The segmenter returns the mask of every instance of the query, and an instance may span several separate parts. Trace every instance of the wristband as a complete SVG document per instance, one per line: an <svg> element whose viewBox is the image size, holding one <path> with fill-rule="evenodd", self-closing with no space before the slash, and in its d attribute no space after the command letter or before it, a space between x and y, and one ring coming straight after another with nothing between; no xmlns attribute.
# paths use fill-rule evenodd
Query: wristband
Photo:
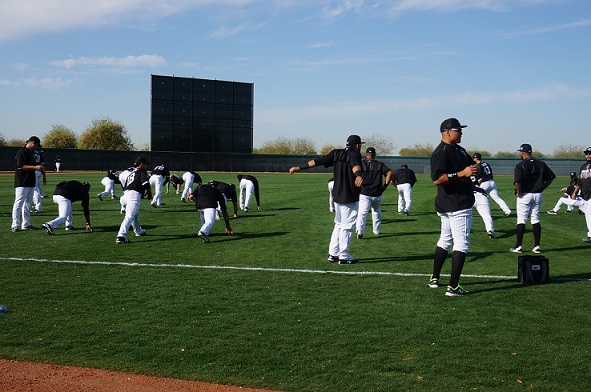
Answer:
<svg viewBox="0 0 591 392"><path fill-rule="evenodd" d="M453 173L448 173L447 176L449 181L456 180L458 180L459 179L458 174L457 172Z"/></svg>
<svg viewBox="0 0 591 392"><path fill-rule="evenodd" d="M301 169L299 170L304 170L309 168L309 164L306 162L304 165L299 167Z"/></svg>
<svg viewBox="0 0 591 392"><path fill-rule="evenodd" d="M362 172L359 170L354 173L356 177L358 177L362 176Z"/></svg>

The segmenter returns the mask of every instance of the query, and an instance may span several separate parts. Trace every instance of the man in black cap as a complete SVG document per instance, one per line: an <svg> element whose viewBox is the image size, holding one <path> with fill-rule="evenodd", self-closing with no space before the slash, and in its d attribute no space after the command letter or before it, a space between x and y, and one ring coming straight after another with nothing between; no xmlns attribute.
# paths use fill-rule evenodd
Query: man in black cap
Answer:
<svg viewBox="0 0 591 392"><path fill-rule="evenodd" d="M116 238L116 244L127 243L131 242L126 237L128 231L131 224L137 238L147 234L141 227L139 222L140 204L141 198L146 191L149 199L153 199L148 174L146 170L149 163L144 157L136 157L134 164L134 169L123 179L121 179L124 192L120 199L122 210L125 210L125 217L121 225Z"/></svg>
<svg viewBox="0 0 591 392"><path fill-rule="evenodd" d="M382 162L375 159L376 151L372 146L366 149L366 158L362 163L362 168L363 184L360 190L359 207L356 225L357 239L363 238L367 216L371 208L372 214L372 228L375 235L381 234L381 221L382 213L381 209L382 195L391 181L392 177L392 170ZM382 185L382 177L385 177L385 181Z"/></svg>
<svg viewBox="0 0 591 392"><path fill-rule="evenodd" d="M472 208L475 202L471 177L477 174L477 166L465 149L458 144L461 140L462 130L467 125L461 125L457 118L450 118L443 121L440 126L441 142L433 151L430 162L432 180L437 189L435 204L436 211L441 220L441 232L434 255L433 273L428 283L429 288L439 288L440 273L448 253L453 244L451 277L445 293L446 296L462 296L468 293L459 285L459 281L469 246L469 238L472 222Z"/></svg>
<svg viewBox="0 0 591 392"><path fill-rule="evenodd" d="M575 199L572 199L572 194L573 194L579 179L576 172L571 172L569 186L561 188L560 192L563 192L563 196L559 198L559 199L553 209L547 211L548 214L553 215L557 215L561 208L563 204L566 204L567 206L566 212L569 213L573 211L575 207L579 207L579 212L582 213L580 208L584 203L584 201L580 195L580 192L577 193Z"/></svg>
<svg viewBox="0 0 591 392"><path fill-rule="evenodd" d="M330 242L328 261L343 264L355 264L359 262L349 254L349 244L355 228L359 204L359 190L363 182L360 149L363 143L358 135L349 135L345 149L335 149L323 156L310 161L303 165L290 168L290 174L303 170L321 165L328 167L334 167L334 182L333 193L335 204L335 223Z"/></svg>
<svg viewBox="0 0 591 392"><path fill-rule="evenodd" d="M497 204L503 211L505 216L509 216L511 213L510 209L503 199L499 196L497 188L493 178L493 173L492 169L488 163L482 160L481 154L477 152L473 156L474 161L478 164L478 173L476 177L477 182L478 186L484 190Z"/></svg>
<svg viewBox="0 0 591 392"><path fill-rule="evenodd" d="M20 230L34 229L30 222L30 213L36 182L36 176L35 171L37 170L45 175L45 169L44 165L37 162L34 151L40 148L40 139L36 136L31 136L27 141L24 147L18 151L15 157L16 165L14 186L15 188L15 200L13 205L11 231L16 232Z"/></svg>
<svg viewBox="0 0 591 392"><path fill-rule="evenodd" d="M582 199L584 200L584 204L579 209L584 212L588 231L587 236L583 241L587 243L591 244L591 147L587 147L584 152L586 161L581 167L580 170L579 180L571 196L572 199L576 199L577 195L580 191Z"/></svg>
<svg viewBox="0 0 591 392"><path fill-rule="evenodd" d="M42 225L49 235L55 235L54 230L60 224L65 223L65 230L73 230L73 225L72 202L81 201L83 211L86 221L85 230L89 232L93 231L90 221L89 201L90 197L89 194L90 184L87 182L81 182L73 180L73 181L60 182L56 187L53 198L54 203L58 205L58 217L51 221L47 222Z"/></svg>
<svg viewBox="0 0 591 392"><path fill-rule="evenodd" d="M510 248L511 252L518 253L522 253L522 242L525 231L525 225L528 217L530 217L534 239L534 245L532 252L537 253L541 253L540 243L541 237L540 210L542 202L542 193L552 182L556 176L552 170L543 161L532 158L532 148L530 144L522 144L519 149L521 160L515 167L514 172L514 176L515 194L517 198L516 204L517 216L517 233L516 244L514 248Z"/></svg>
<svg viewBox="0 0 591 392"><path fill-rule="evenodd" d="M410 215L410 208L412 204L412 188L417 181L415 173L412 169L409 169L407 164L402 164L400 169L395 170L393 173L393 185L398 189L398 213L403 214Z"/></svg>

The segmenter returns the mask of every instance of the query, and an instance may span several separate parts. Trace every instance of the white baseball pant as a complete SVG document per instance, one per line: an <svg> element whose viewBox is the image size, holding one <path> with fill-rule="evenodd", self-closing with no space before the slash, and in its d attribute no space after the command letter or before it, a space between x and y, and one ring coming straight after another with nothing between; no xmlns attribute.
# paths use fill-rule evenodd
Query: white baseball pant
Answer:
<svg viewBox="0 0 591 392"><path fill-rule="evenodd" d="M207 236L208 236L215 222L216 214L216 208L207 208L205 209L200 209L198 210L200 214L201 227L199 231Z"/></svg>
<svg viewBox="0 0 591 392"><path fill-rule="evenodd" d="M410 183L403 183L405 184L400 184L396 186L398 191L398 213L410 213L410 209L412 202L412 187Z"/></svg>
<svg viewBox="0 0 591 392"><path fill-rule="evenodd" d="M356 226L357 233L363 235L365 229L367 216L371 208L373 234L377 235L381 234L381 219L382 215L381 206L382 196L369 196L361 194L360 196Z"/></svg>
<svg viewBox="0 0 591 392"><path fill-rule="evenodd" d="M485 181L480 184L480 187L488 193L489 195L496 203L502 210L506 215L510 215L511 211L505 201L499 196L497 188L494 180L488 180L490 181Z"/></svg>
<svg viewBox="0 0 591 392"><path fill-rule="evenodd" d="M73 225L72 204L71 200L66 198L61 195L54 195L53 198L54 203L58 205L58 217L51 221L47 222L50 226L50 227L55 229L59 224L65 223L66 227Z"/></svg>
<svg viewBox="0 0 591 392"><path fill-rule="evenodd" d="M485 225L485 229L487 232L494 231L494 225L490 209L490 204L487 196L479 192L474 192L475 200L474 207L482 218Z"/></svg>
<svg viewBox="0 0 591 392"><path fill-rule="evenodd" d="M579 206L580 210L584 212L584 214L588 231L587 236L587 237L591 237L591 200L587 200L587 201L583 200L583 205Z"/></svg>
<svg viewBox="0 0 591 392"><path fill-rule="evenodd" d="M11 229L18 229L21 224L21 216L22 218L22 226L19 228L24 229L31 225L30 220L30 210L33 198L34 191L35 187L15 187L15 200L13 205L12 216L12 220Z"/></svg>
<svg viewBox="0 0 591 392"><path fill-rule="evenodd" d="M329 255L338 256L339 260L352 260L353 258L349 252L349 246L352 235L355 229L356 220L358 211L359 202L356 202L343 204L339 203L335 203L335 214L334 223L335 223L329 246Z"/></svg>
<svg viewBox="0 0 591 392"><path fill-rule="evenodd" d="M114 180L111 179L107 177L105 177L101 180L101 184L105 187L104 191L100 193L101 198L103 198L108 195L110 194L112 198L116 196L116 194L114 184Z"/></svg>
<svg viewBox="0 0 591 392"><path fill-rule="evenodd" d="M125 209L125 216L119 230L117 237L126 237L128 231L130 226L131 225L136 235L141 236L144 230L141 228L139 220L141 194L134 190L126 190L120 198L120 202L122 209Z"/></svg>
<svg viewBox="0 0 591 392"><path fill-rule="evenodd" d="M252 181L242 178L239 185L240 189L239 206L242 211L245 207L248 209L251 197L254 190L254 184Z"/></svg>
<svg viewBox="0 0 591 392"><path fill-rule="evenodd" d="M335 205L334 198L332 193L334 185L334 181L330 181L328 183L329 199L328 197L329 205L329 210L330 212L334 212L335 210Z"/></svg>
<svg viewBox="0 0 591 392"><path fill-rule="evenodd" d="M184 182L184 189L181 196L181 200L187 200L187 198L189 194L192 190L194 180L194 176L193 174L189 172L185 172L182 177L182 178Z"/></svg>
<svg viewBox="0 0 591 392"><path fill-rule="evenodd" d="M154 194L153 198L151 202L152 205L158 205L158 206L162 204L162 194L163 176L161 175L154 175L150 176L149 181L150 185L154 187Z"/></svg>
<svg viewBox="0 0 591 392"><path fill-rule="evenodd" d="M516 202L517 212L517 224L526 224L528 218L529 216L532 225L540 222L540 209L542 202L542 193L527 193L517 198Z"/></svg>
<svg viewBox="0 0 591 392"><path fill-rule="evenodd" d="M468 251L470 240L469 235L472 223L472 208L453 212L445 213L436 212L441 219L441 232L440 237L437 243L437 246L447 251L450 249L453 243L453 251L457 251L467 253Z"/></svg>
<svg viewBox="0 0 591 392"><path fill-rule="evenodd" d="M568 197L561 197L557 202L554 208L552 209L556 212L558 212L561 208L563 204L567 205L567 211L572 211L575 207L579 207L580 210L582 208L580 207L584 204L584 200L582 198L578 197L574 200L572 198Z"/></svg>

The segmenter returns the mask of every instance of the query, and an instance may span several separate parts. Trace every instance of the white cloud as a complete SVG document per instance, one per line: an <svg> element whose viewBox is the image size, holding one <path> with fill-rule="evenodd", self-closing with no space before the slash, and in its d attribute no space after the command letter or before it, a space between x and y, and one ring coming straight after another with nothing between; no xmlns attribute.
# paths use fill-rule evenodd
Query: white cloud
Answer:
<svg viewBox="0 0 591 392"><path fill-rule="evenodd" d="M23 80L22 84L28 87L35 88L42 88L55 90L63 88L69 86L72 82L69 80L63 80L60 78L56 79L50 78L38 79L31 78Z"/></svg>
<svg viewBox="0 0 591 392"><path fill-rule="evenodd" d="M453 97L445 96L422 97L412 99L390 100L366 101L362 102L352 101L343 102L322 106L291 108L284 108L265 110L261 109L257 111L257 122L272 123L299 122L302 117L308 120L376 115L406 111L413 111L428 110L445 106L461 106L488 105L493 103L510 104L526 104L531 102L561 100L572 98L586 98L591 96L591 88L575 89L569 86L561 84L553 84L538 89L513 91L501 93L465 93L457 94Z"/></svg>
<svg viewBox="0 0 591 392"><path fill-rule="evenodd" d="M251 3L256 0L180 0L172 1L150 0L36 0L3 0L0 13L0 42L19 39L38 34L81 28L92 28L110 25L131 20L155 20L193 8L211 5L221 6L237 6Z"/></svg>
<svg viewBox="0 0 591 392"><path fill-rule="evenodd" d="M163 57L156 55L142 55L138 56L128 56L120 58L112 57L101 57L95 58L83 57L76 59L68 59L55 61L51 62L51 65L68 69L79 66L95 65L99 65L111 67L156 67L166 65L166 61Z"/></svg>
<svg viewBox="0 0 591 392"><path fill-rule="evenodd" d="M591 26L591 19L584 19L579 21L556 25L546 26L527 29L523 30L510 31L494 34L500 38L511 39L516 38L522 36L526 36L542 34L575 29L583 28Z"/></svg>

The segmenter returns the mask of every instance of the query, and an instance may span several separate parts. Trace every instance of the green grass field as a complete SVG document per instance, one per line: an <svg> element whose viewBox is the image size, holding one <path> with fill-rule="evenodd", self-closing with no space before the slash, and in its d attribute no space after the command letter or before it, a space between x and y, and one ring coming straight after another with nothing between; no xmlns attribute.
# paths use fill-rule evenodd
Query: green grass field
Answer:
<svg viewBox="0 0 591 392"><path fill-rule="evenodd" d="M580 240L587 236L584 217L574 213L551 216L544 212L553 207L568 179L561 176L544 194L541 247L550 261L551 284L526 286L517 283L517 255L507 251L515 244L515 215L508 217L491 201L498 239L488 239L481 219L475 211L470 251L460 284L472 294L462 298L444 297L445 288L429 289L426 284L432 268L432 256L439 233L439 220L434 211L435 188L424 174L415 186L411 217L396 214L397 191L392 187L384 195L382 235L374 236L369 229L363 240L352 239L351 251L361 264L340 266L326 261L332 224L326 184L330 174L256 174L261 186L262 210L242 213L231 223L236 235L225 236L223 221L216 224L206 245L196 237L200 219L192 203L181 203L178 194L163 195L166 206L156 209L143 200L140 221L149 236L137 238L130 233L131 244L114 244L121 218L118 200L91 198L91 216L95 233L84 233L81 203L74 203L74 225L80 229L67 233L61 225L51 237L42 230L13 233L9 230L14 196L12 175L0 176L0 240L3 244L0 259L0 302L8 307L8 313L0 314L0 358L92 367L169 377L289 391L514 390L574 391L587 389L591 382L587 369L591 361L589 315L591 292L591 247ZM73 179L90 181L92 197L102 190L100 173L66 174L49 174L45 190L50 196L57 181ZM43 212L31 216L35 227L57 216L57 207L50 198L43 199ZM515 205L510 177L497 176L499 192L513 210ZM201 173L204 178L236 183L236 176L228 173ZM528 223L523 249L533 248L533 236ZM443 273L451 271L448 259Z"/></svg>

